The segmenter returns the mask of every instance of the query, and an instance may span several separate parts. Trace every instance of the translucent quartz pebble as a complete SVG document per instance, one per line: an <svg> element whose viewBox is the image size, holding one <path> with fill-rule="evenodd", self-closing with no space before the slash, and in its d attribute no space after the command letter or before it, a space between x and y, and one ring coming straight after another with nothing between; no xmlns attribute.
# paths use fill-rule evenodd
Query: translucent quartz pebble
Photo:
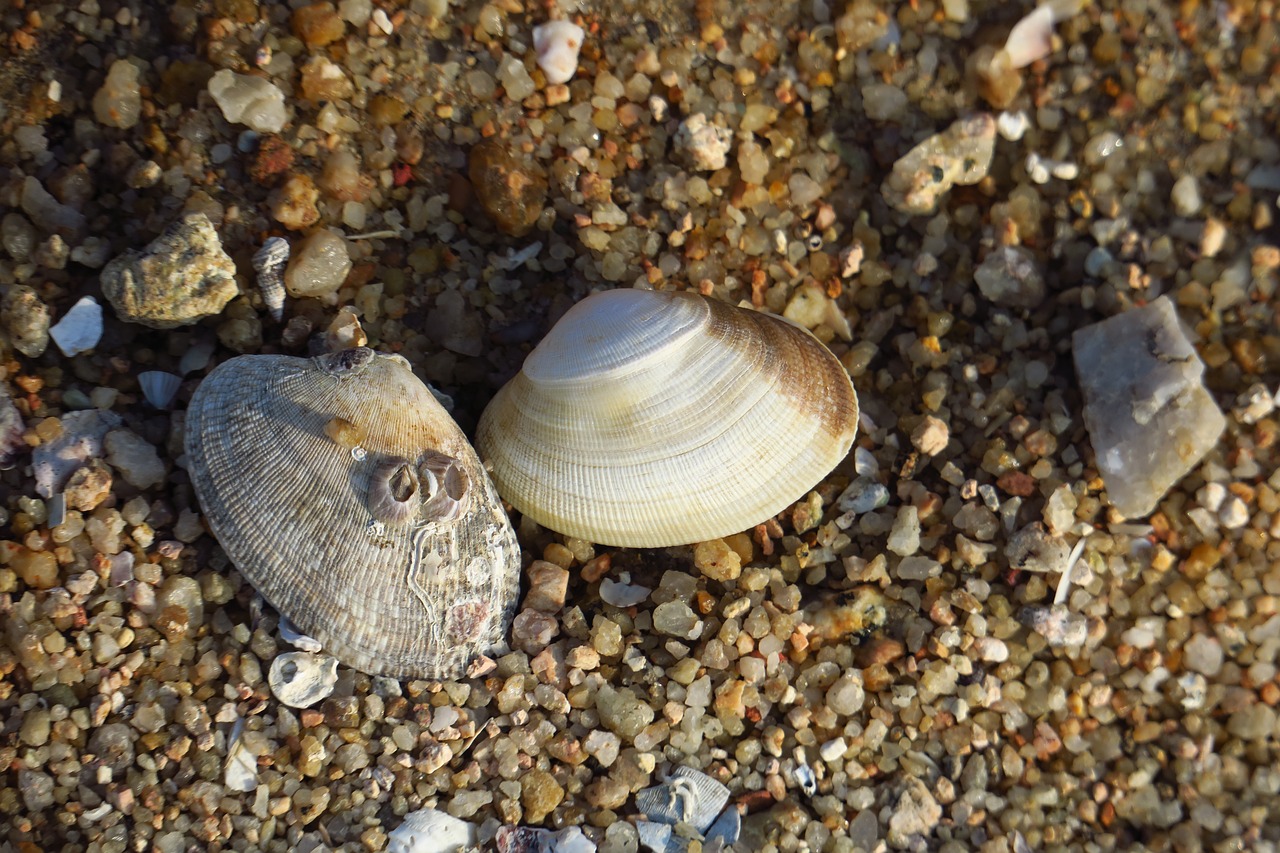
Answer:
<svg viewBox="0 0 1280 853"><path fill-rule="evenodd" d="M1084 397L1084 418L1111 504L1126 518L1139 518L1152 512L1164 494L1205 456L1225 429L1225 418L1202 382L1204 366L1177 319L1174 303L1165 295L1144 307L1133 309L1076 331L1073 336L1073 354Z"/></svg>

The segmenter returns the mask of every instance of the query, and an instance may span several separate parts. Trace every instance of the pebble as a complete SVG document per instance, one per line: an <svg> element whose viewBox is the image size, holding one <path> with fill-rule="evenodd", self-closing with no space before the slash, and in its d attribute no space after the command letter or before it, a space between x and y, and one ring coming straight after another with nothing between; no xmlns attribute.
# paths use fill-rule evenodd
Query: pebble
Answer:
<svg viewBox="0 0 1280 853"><path fill-rule="evenodd" d="M683 119L673 139L676 150L683 153L693 168L699 171L717 171L726 167L728 154L731 150L732 134L729 130L709 122L703 113L695 113Z"/></svg>
<svg viewBox="0 0 1280 853"><path fill-rule="evenodd" d="M189 213L177 220L141 251L129 251L108 263L101 272L102 291L121 320L159 329L168 329L195 323L204 318L218 314L238 293L235 265L223 249L221 242L208 217L202 213Z"/></svg>
<svg viewBox="0 0 1280 853"><path fill-rule="evenodd" d="M497 72L497 79L511 100L519 102L533 94L536 90L536 85L526 69L524 63L512 55L505 55L500 63Z"/></svg>
<svg viewBox="0 0 1280 853"><path fill-rule="evenodd" d="M208 83L208 90L223 116L229 122L242 124L259 133L279 133L286 125L288 116L283 92L266 78L236 73L225 68L213 74Z"/></svg>
<svg viewBox="0 0 1280 853"><path fill-rule="evenodd" d="M31 286L15 284L8 286L0 300L0 320L14 349L31 359L43 354L48 345L51 318L49 308Z"/></svg>
<svg viewBox="0 0 1280 853"><path fill-rule="evenodd" d="M309 297L323 298L336 292L347 278L353 266L346 239L334 232L326 229L321 229L306 237L296 245L284 275L285 288L290 295L297 298Z"/></svg>
<svg viewBox="0 0 1280 853"><path fill-rule="evenodd" d="M473 146L468 157L468 172L477 199L487 215L501 231L511 236L520 237L532 230L543 210L548 186L545 170L531 159L513 153L499 140L495 138L482 141Z"/></svg>
<svg viewBox="0 0 1280 853"><path fill-rule="evenodd" d="M1216 677L1221 670L1225 658L1224 651L1218 639L1201 634L1194 634L1183 646L1183 660L1186 667L1191 670L1209 677Z"/></svg>
<svg viewBox="0 0 1280 853"><path fill-rule="evenodd" d="M1046 294L1045 282L1038 269L1033 254L1020 247L1006 246L994 249L974 271L974 280L983 296L996 304L1029 309L1036 308L1044 301Z"/></svg>
<svg viewBox="0 0 1280 853"><path fill-rule="evenodd" d="M912 432L911 437L912 444L922 453L932 456L940 455L946 448L950 439L949 428L945 422L933 416L925 416Z"/></svg>
<svg viewBox="0 0 1280 853"><path fill-rule="evenodd" d="M934 212L941 197L957 184L966 185L975 184L987 175L992 161L997 124L990 114L981 113L955 122L946 130L923 141L895 163L891 174L882 187L882 194L887 202L896 209L909 214L919 215Z"/></svg>
<svg viewBox="0 0 1280 853"><path fill-rule="evenodd" d="M565 791L559 782L548 772L537 769L526 771L521 780L521 803L524 809L524 817L527 822L533 824L541 823L564 799Z"/></svg>
<svg viewBox="0 0 1280 853"><path fill-rule="evenodd" d="M573 77L577 68L579 55L585 34L582 28L568 21L559 20L548 22L533 28L533 41L538 65L542 70L548 83L554 85L568 83Z"/></svg>
<svg viewBox="0 0 1280 853"><path fill-rule="evenodd" d="M1204 366L1178 321L1174 303L1165 295L1144 306L1075 331L1071 343L1085 399L1084 418L1111 504L1126 518L1139 518L1150 513L1169 488L1197 464L1214 445L1225 428L1227 421L1202 383Z"/></svg>
<svg viewBox="0 0 1280 853"><path fill-rule="evenodd" d="M943 810L926 784L916 777L907 777L904 781L904 789L893 807L889 817L887 839L893 847L908 847L912 838L923 838L929 836L942 817Z"/></svg>
<svg viewBox="0 0 1280 853"><path fill-rule="evenodd" d="M528 591L522 606L550 614L558 612L565 604L569 575L567 570L547 561L535 560L526 571L528 576Z"/></svg>
<svg viewBox="0 0 1280 853"><path fill-rule="evenodd" d="M736 579L740 576L742 567L742 557L723 539L717 539L696 544L694 551L694 565L705 577L722 582Z"/></svg>
<svg viewBox="0 0 1280 853"><path fill-rule="evenodd" d="M85 296L78 300L66 314L55 324L48 329L48 334L63 354L69 357L94 350L100 341L103 333L103 314L101 305L91 296Z"/></svg>
<svg viewBox="0 0 1280 853"><path fill-rule="evenodd" d="M914 506L907 505L899 508L888 538L887 547L889 551L904 557L914 554L920 548L920 536L921 532L918 511Z"/></svg>
<svg viewBox="0 0 1280 853"><path fill-rule="evenodd" d="M138 66L128 59L116 59L109 68L103 85L95 94L92 101L93 111L98 122L109 127L127 129L134 127L140 119L142 107L140 88L140 71Z"/></svg>

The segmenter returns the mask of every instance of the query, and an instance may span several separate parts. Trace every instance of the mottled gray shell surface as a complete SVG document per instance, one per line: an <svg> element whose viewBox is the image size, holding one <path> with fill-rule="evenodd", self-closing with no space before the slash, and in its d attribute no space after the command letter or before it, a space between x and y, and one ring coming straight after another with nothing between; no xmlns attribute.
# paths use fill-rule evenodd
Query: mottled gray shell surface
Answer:
<svg viewBox="0 0 1280 853"><path fill-rule="evenodd" d="M403 678L448 678L462 675L472 660L502 644L518 598L520 548L496 492L464 435L402 358L359 348L309 359L275 355L240 356L218 366L196 390L187 414L185 444L193 485L214 535L239 570L272 605L343 663L368 673Z"/></svg>

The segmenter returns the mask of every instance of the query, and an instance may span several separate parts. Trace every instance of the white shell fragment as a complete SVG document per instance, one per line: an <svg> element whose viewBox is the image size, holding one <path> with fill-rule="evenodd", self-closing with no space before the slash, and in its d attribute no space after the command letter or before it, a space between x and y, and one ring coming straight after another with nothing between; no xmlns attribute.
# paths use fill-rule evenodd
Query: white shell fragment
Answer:
<svg viewBox="0 0 1280 853"><path fill-rule="evenodd" d="M597 845L585 836L579 827L573 826L557 831L533 827L517 826L504 826L499 828L495 836L495 844L499 853L596 853Z"/></svg>
<svg viewBox="0 0 1280 853"><path fill-rule="evenodd" d="M49 330L50 335L64 355L70 357L92 350L96 347L103 334L103 313L101 305L91 296L85 296L75 303L69 311L55 324Z"/></svg>
<svg viewBox="0 0 1280 853"><path fill-rule="evenodd" d="M476 844L476 831L472 824L435 809L425 808L406 815L402 824L388 835L387 853L458 853L468 846Z"/></svg>
<svg viewBox="0 0 1280 853"><path fill-rule="evenodd" d="M301 651L317 653L322 650L322 644L317 640L299 631L293 623L286 617L281 616L278 627L282 639Z"/></svg>
<svg viewBox="0 0 1280 853"><path fill-rule="evenodd" d="M286 239L279 237L271 237L266 240L262 246L253 256L253 263L264 302L273 319L278 322L282 319L285 293L284 273L290 257L290 246Z"/></svg>
<svg viewBox="0 0 1280 853"><path fill-rule="evenodd" d="M710 540L751 528L802 497L848 454L857 425L857 400L847 372L829 350L805 330L778 318L688 293L622 289L593 294L569 310L526 359L522 371L497 394L478 423L476 447L491 466L500 493L527 516L551 530L597 543L627 547L663 547Z"/></svg>
<svg viewBox="0 0 1280 853"><path fill-rule="evenodd" d="M616 607L624 608L638 605L647 599L651 592L650 588L621 581L616 581L607 577L601 580L599 592L601 599L606 603Z"/></svg>
<svg viewBox="0 0 1280 853"><path fill-rule="evenodd" d="M550 84L560 84L568 82L576 72L579 55L585 34L582 28L568 21L559 20L547 22L534 28L533 37L536 61Z"/></svg>
<svg viewBox="0 0 1280 853"><path fill-rule="evenodd" d="M269 672L268 681L273 694L283 703L293 708L307 708L326 698L333 692L337 679L337 661L333 657L305 652L291 652L278 655L272 662Z"/></svg>
<svg viewBox="0 0 1280 853"><path fill-rule="evenodd" d="M231 744L228 751L224 769L224 784L228 789L244 793L251 792L256 789L258 782L256 758L249 749L243 737L244 720L240 719L236 722L231 735Z"/></svg>
<svg viewBox="0 0 1280 853"><path fill-rule="evenodd" d="M163 410L168 408L181 384L181 377L164 371L144 371L137 376L139 384L147 401L156 409Z"/></svg>

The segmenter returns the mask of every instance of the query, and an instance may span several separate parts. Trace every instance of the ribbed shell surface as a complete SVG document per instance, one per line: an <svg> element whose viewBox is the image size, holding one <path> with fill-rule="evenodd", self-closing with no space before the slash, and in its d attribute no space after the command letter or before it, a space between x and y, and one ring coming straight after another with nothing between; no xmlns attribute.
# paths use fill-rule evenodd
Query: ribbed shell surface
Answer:
<svg viewBox="0 0 1280 853"><path fill-rule="evenodd" d="M519 578L519 546L495 491L464 435L402 358L359 349L313 359L271 355L240 356L221 364L197 389L187 413L185 442L192 481L213 533L239 570L271 604L342 662L368 673L405 678L446 678L461 675L471 660L502 642L515 607ZM370 513L370 486L375 473L392 458L417 459L430 451L452 457L471 483L466 512L451 520L414 519L400 524L382 524ZM355 448L331 438L336 417L360 440Z"/></svg>
<svg viewBox="0 0 1280 853"><path fill-rule="evenodd" d="M603 544L628 547L655 547L696 542L744 530L762 522L805 494L849 452L856 429L857 401L847 373L830 351L807 331L777 318L686 293L617 290L594 294L571 308L528 357L521 372L497 394L480 419L476 444L502 493L516 508L549 529Z"/></svg>

